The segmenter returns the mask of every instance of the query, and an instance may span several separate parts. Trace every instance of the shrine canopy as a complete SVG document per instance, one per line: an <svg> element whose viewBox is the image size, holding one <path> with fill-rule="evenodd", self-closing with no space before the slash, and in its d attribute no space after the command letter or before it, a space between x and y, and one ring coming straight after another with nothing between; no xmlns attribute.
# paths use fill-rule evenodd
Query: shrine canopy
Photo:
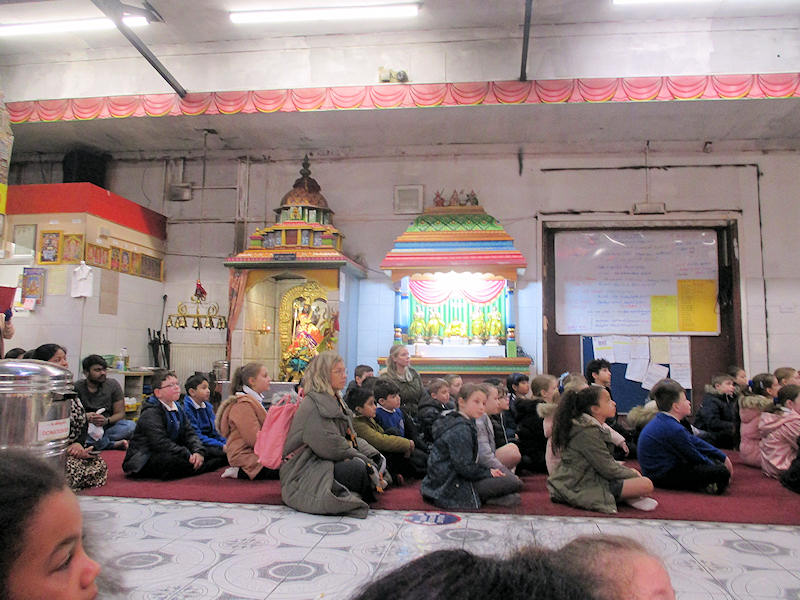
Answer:
<svg viewBox="0 0 800 600"><path fill-rule="evenodd" d="M248 248L243 252L224 261L225 266L244 269L295 268L301 267L321 269L344 268L360 277L365 277L366 269L342 253L342 234L332 224L332 213L317 181L311 177L310 164L306 155L302 164L301 175L282 199L279 208L275 209L276 223L257 230L249 238Z"/></svg>
<svg viewBox="0 0 800 600"><path fill-rule="evenodd" d="M479 206L433 206L426 209L395 242L394 246L385 257L380 267L396 282L407 276L436 272L478 272L491 273L510 281L516 281L518 276L524 274L527 263L523 255L514 248L514 239L506 233L501 224Z"/></svg>

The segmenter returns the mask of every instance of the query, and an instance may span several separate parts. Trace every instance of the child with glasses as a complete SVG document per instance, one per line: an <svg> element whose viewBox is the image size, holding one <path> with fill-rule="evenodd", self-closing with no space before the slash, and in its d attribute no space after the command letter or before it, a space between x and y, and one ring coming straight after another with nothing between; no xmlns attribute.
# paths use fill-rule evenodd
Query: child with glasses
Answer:
<svg viewBox="0 0 800 600"><path fill-rule="evenodd" d="M144 402L137 424L122 466L125 473L130 477L143 478L155 478L165 480L181 478L215 470L223 464L219 459L206 460L204 448L183 410L179 408L177 402L180 396L180 386L174 371L156 371L152 377L153 395Z"/></svg>

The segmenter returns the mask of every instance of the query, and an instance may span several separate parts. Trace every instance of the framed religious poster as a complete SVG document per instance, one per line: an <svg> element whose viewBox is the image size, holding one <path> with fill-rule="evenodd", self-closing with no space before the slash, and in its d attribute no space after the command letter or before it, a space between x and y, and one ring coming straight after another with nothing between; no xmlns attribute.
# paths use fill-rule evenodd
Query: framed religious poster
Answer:
<svg viewBox="0 0 800 600"><path fill-rule="evenodd" d="M83 260L84 260L84 238L83 234L70 233L65 235L64 233L62 247L62 263L67 264L76 264Z"/></svg>
<svg viewBox="0 0 800 600"><path fill-rule="evenodd" d="M86 249L85 260L88 265L104 268L109 268L110 264L110 252L109 248L90 243L86 243Z"/></svg>
<svg viewBox="0 0 800 600"><path fill-rule="evenodd" d="M35 254L37 224L15 224L13 231L13 242L14 244L13 257L31 257Z"/></svg>
<svg viewBox="0 0 800 600"><path fill-rule="evenodd" d="M120 260L119 271L122 273L130 273L131 261L131 251L123 249L120 252Z"/></svg>
<svg viewBox="0 0 800 600"><path fill-rule="evenodd" d="M141 276L150 279L161 281L162 275L162 260L142 253L141 258Z"/></svg>
<svg viewBox="0 0 800 600"><path fill-rule="evenodd" d="M62 231L41 231L39 235L39 239L37 255L37 263L47 265L60 264L61 260L62 238Z"/></svg>
<svg viewBox="0 0 800 600"><path fill-rule="evenodd" d="M113 246L111 246L110 255L110 269L112 270L119 271L120 267L121 255L121 248Z"/></svg>
<svg viewBox="0 0 800 600"><path fill-rule="evenodd" d="M135 275L141 275L142 253L131 252L130 274Z"/></svg>
<svg viewBox="0 0 800 600"><path fill-rule="evenodd" d="M23 302L29 298L35 299L37 304L42 302L44 296L45 284L45 269L41 268L23 267L22 286L22 298Z"/></svg>

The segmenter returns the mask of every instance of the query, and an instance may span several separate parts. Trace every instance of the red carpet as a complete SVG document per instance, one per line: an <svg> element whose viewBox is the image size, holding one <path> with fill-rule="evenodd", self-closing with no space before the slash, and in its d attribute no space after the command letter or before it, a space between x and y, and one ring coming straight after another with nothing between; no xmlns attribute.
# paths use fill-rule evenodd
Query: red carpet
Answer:
<svg viewBox="0 0 800 600"><path fill-rule="evenodd" d="M481 512L557 516L639 518L791 525L800 525L800 497L782 487L778 481L763 476L760 470L738 464L738 453L730 452L734 467L734 476L729 490L721 496L659 490L652 495L660 502L657 510L645 513L622 504L617 515L605 515L552 503L546 490L544 474L523 477L525 487L522 493L522 504L515 508L485 507ZM254 482L220 478L221 471L176 481L130 480L123 476L121 466L124 453L116 451L107 451L102 454L109 465L109 478L106 486L83 491L84 496L110 496L259 504L281 504L279 481L260 481ZM419 481L400 487L392 488L382 495L372 508L404 511L437 510L423 500L419 492Z"/></svg>

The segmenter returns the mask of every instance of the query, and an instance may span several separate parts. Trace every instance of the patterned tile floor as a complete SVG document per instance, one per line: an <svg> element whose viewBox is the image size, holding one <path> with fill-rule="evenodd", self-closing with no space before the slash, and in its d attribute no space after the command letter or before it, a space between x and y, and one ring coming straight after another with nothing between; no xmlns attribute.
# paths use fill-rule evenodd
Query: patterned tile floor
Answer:
<svg viewBox="0 0 800 600"><path fill-rule="evenodd" d="M464 548L481 554L499 554L528 543L555 547L580 534L603 532L631 536L644 544L664 559L679 600L739 600L800 599L800 527L727 524L648 520L542 517L462 513L458 522L437 525L412 522L433 517L438 513L409 513L374 510L366 520L305 515L284 507L98 497L83 497L81 503L90 539L102 541L93 550L104 564L105 573L114 578L101 594L101 598L146 600L257 599L311 599L346 600L362 583L428 551L445 548Z"/></svg>

